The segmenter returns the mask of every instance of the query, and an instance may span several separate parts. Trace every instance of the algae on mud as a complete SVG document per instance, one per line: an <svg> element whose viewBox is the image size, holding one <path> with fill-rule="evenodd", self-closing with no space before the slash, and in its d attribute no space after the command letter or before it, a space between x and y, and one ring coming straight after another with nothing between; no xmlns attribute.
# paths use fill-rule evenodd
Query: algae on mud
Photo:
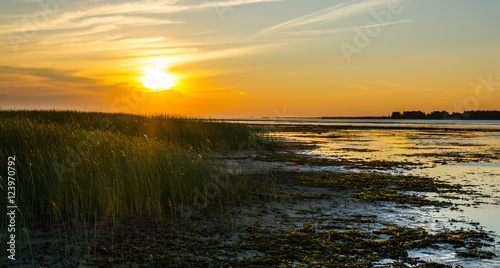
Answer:
<svg viewBox="0 0 500 268"><path fill-rule="evenodd" d="M441 206L452 206L450 202L430 200L424 197L414 194L409 194L404 192L410 191L414 192L459 193L464 193L460 185L452 185L442 182L436 181L435 179L424 177L395 175L371 173L336 173L332 172L319 176L301 176L300 178L305 184L320 187L327 187L334 191L349 190L354 190L353 197L357 197L366 202L381 201L395 201L396 203L413 204L420 206L428 205Z"/></svg>
<svg viewBox="0 0 500 268"><path fill-rule="evenodd" d="M255 157L254 156L254 160L260 161L273 162L291 162L298 165L326 166L337 166L350 169L356 168L357 169L380 169L384 170L391 169L395 167L403 167L418 165L417 163L386 161L377 160L369 161L355 161L344 159L333 159L321 158L313 157L305 155L301 155L291 152L287 152L285 153L274 153L262 154Z"/></svg>
<svg viewBox="0 0 500 268"><path fill-rule="evenodd" d="M252 226L238 227L221 231L225 224L217 221L230 215L211 215L181 233L178 229L170 230L164 225L155 226L155 230L136 228L147 233L138 235L151 238L147 241L123 245L114 255L112 250L107 253L120 257L112 260L108 258L96 263L102 266L111 266L115 264L132 262L141 256L143 263L150 267L286 267L307 267L311 266L326 267L403 267L453 267L449 265L431 262L409 256L408 251L421 248L433 247L437 248L449 246L453 248L458 256L470 258L493 258L496 254L483 249L491 247L492 236L481 230L457 230L432 233L421 227L414 228L386 222L375 215L353 215L343 218L333 218L327 217L319 219L313 212L300 228L292 230L278 230ZM304 174L288 172L272 175L279 181L300 181ZM291 200L278 195L290 196L290 192L281 192L269 197L280 202L287 202ZM383 260L393 260L383 265ZM130 254L119 254L124 250ZM126 231L124 236L130 236ZM135 241L129 237L128 241ZM373 228L369 226L382 226ZM267 213L264 209L260 212Z"/></svg>

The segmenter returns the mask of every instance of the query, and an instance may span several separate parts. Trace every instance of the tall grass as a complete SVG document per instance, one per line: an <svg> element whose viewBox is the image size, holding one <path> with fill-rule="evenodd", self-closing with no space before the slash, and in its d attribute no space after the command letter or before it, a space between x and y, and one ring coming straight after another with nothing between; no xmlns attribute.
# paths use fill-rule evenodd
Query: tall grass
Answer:
<svg viewBox="0 0 500 268"><path fill-rule="evenodd" d="M251 126L245 126L213 120L179 117L168 115L162 115L144 116L128 114L67 111L43 110L26 110L22 111L0 111L0 121L9 120L20 120L13 122L21 123L28 119L30 124L44 124L67 125L71 126L75 130L104 130L122 134L131 137L145 137L196 149L213 150L242 149L247 145L253 143L259 129Z"/></svg>
<svg viewBox="0 0 500 268"><path fill-rule="evenodd" d="M174 211L180 205L192 205L207 186L218 182L225 170L208 159L207 151L240 149L256 141L268 144L268 140L259 136L258 130L251 127L208 120L181 118L166 116L144 116L117 114L45 111L1 111L0 116L0 170L5 170L7 156L16 156L17 181L16 185L17 191L16 202L30 225L73 219L77 222L98 214L113 215L139 214L144 212L159 213ZM218 194L212 198L212 204L221 204L236 199L250 188L250 182L242 177L227 177L225 186L218 189ZM6 180L2 179L2 195L6 197ZM0 217L3 224L7 221L4 212Z"/></svg>

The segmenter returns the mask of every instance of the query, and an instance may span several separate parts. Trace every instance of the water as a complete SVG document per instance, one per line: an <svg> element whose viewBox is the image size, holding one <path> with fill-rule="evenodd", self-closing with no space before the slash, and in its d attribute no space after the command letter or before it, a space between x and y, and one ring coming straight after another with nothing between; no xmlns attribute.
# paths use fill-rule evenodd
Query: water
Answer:
<svg viewBox="0 0 500 268"><path fill-rule="evenodd" d="M404 127L427 128L457 128L470 129L470 128L477 129L495 129L500 132L500 120L421 120L405 120L383 119L317 119L313 118L303 119L279 119L274 118L266 119L223 119L221 120L236 122L258 124L274 124L297 125L312 125L335 126L361 126L384 127Z"/></svg>
<svg viewBox="0 0 500 268"><path fill-rule="evenodd" d="M418 208L412 208L411 211L394 208L388 212L380 211L378 214L400 224L414 227L421 226L431 231L451 230L459 228L487 230L495 236L497 248L487 248L498 254L500 227L499 219L500 211L500 121L391 120L345 119L324 120L316 119L301 119L289 120L268 119L266 120L233 120L238 122L263 125L276 132L277 136L288 140L317 145L315 148L299 152L317 157L340 158L356 161L365 160L370 161L375 160L404 162L410 164L403 169L395 169L390 172L402 174L429 176L454 184L465 185L465 188L475 190L479 194L472 196L461 196L464 200L454 200L461 210ZM467 267L500 267L499 259L486 260L468 259L458 259L453 250L444 248L440 250L417 250L410 252L410 256L451 264L461 264ZM428 194L429 199L446 200L439 196Z"/></svg>

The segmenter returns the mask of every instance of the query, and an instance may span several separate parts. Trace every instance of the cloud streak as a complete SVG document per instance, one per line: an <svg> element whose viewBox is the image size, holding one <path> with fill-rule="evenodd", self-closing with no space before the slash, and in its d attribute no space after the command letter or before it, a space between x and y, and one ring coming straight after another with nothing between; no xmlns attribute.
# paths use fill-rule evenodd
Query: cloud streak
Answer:
<svg viewBox="0 0 500 268"><path fill-rule="evenodd" d="M176 21L154 18L147 18L143 16L154 14L158 15L182 13L193 13L211 9L227 7L234 7L253 4L273 2L280 2L286 0L240 0L218 1L204 1L200 3L186 5L180 4L179 0L150 0L148 1L137 1L125 3L111 4L107 4L101 1L90 6L86 6L81 4L71 3L58 5L57 8L51 7L52 10L46 11L36 5L32 5L35 9L32 13L24 14L17 16L11 16L3 20L0 26L0 34L18 34L24 30L26 18L29 20L37 14L45 14L49 19L40 25L34 25L37 31L53 30L76 29L88 27L94 25L125 25L129 24L138 25L153 25L179 23L184 23L181 21ZM62 12L62 8L70 10Z"/></svg>
<svg viewBox="0 0 500 268"><path fill-rule="evenodd" d="M297 31L283 32L284 35L295 36L319 35L323 34L342 33L346 33L355 32L358 30L363 30L369 28L374 28L382 26L384 27L386 26L407 23L412 22L412 20L405 19L397 21L388 23L375 24L362 26L331 29L317 30L301 31Z"/></svg>
<svg viewBox="0 0 500 268"><path fill-rule="evenodd" d="M379 7L384 6L395 1L393 0L366 0L360 2L348 1L350 2L338 4L315 12L313 12L305 15L270 27L260 31L254 36L264 35L279 32L286 30L296 29L302 26L311 25L316 25L336 21Z"/></svg>
<svg viewBox="0 0 500 268"><path fill-rule="evenodd" d="M50 68L29 68L6 66L0 66L0 73L5 74L11 73L15 74L19 74L38 77L50 80L61 81L72 83L81 84L93 84L97 82L94 79L86 77L76 76L64 71L59 70Z"/></svg>

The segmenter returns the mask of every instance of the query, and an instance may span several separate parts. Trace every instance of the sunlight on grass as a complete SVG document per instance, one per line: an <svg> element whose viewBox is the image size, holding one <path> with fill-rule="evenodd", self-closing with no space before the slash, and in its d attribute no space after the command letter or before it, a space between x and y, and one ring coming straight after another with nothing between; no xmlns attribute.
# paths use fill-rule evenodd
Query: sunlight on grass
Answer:
<svg viewBox="0 0 500 268"><path fill-rule="evenodd" d="M58 216L65 219L86 220L98 214L111 215L140 214L147 211L159 214L165 211L175 211L179 205L191 205L200 198L196 196L204 191L204 186L220 179L222 173L226 172L223 166L216 165L210 160L209 152L214 151L244 149L251 143L270 144L270 140L259 135L258 130L248 126L217 122L212 120L191 119L168 116L144 116L116 114L44 111L1 111L0 116L0 160L14 154L18 160L17 165L18 174L17 187L19 194L16 200L30 226L57 221ZM220 193L214 197L211 205L220 204L238 197L245 189L247 183L236 175L227 186L220 188ZM1 221L5 222L5 215L1 215Z"/></svg>

